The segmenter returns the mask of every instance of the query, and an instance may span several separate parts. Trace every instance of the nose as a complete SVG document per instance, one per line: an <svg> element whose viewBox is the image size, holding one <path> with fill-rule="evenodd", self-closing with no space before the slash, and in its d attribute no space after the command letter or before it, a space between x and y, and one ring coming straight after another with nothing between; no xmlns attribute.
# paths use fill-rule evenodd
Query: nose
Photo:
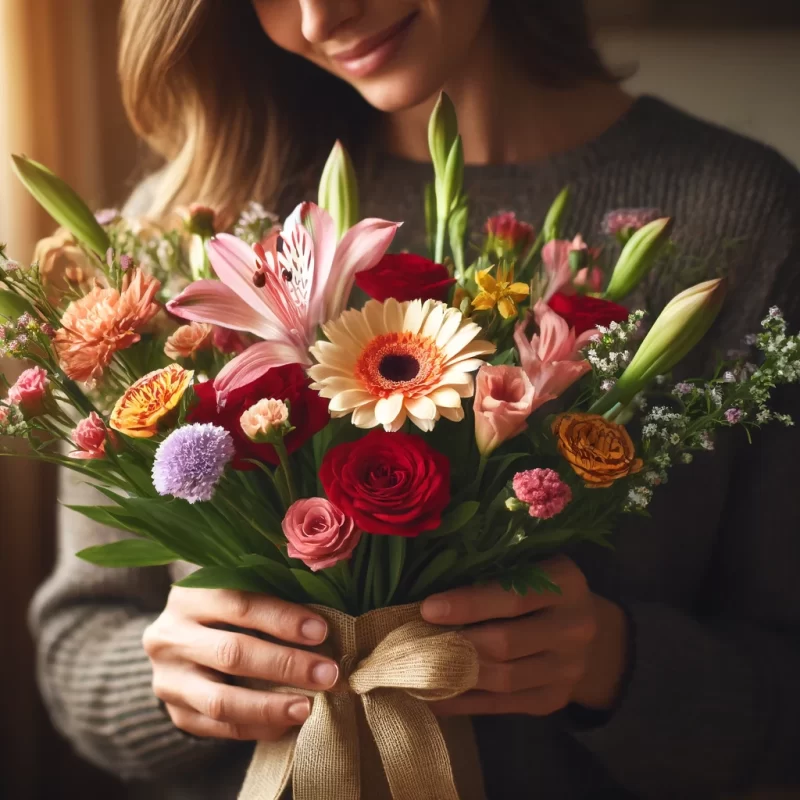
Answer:
<svg viewBox="0 0 800 800"><path fill-rule="evenodd" d="M302 17L301 28L304 38L311 43L320 43L330 39L333 32L343 24L357 15L358 11L358 0L299 0L300 9Z"/></svg>

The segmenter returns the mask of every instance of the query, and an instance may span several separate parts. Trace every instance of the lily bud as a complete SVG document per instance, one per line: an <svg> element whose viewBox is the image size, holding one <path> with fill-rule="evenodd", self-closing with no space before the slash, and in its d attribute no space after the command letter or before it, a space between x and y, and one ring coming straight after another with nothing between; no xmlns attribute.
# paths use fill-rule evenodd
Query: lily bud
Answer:
<svg viewBox="0 0 800 800"><path fill-rule="evenodd" d="M435 185L432 181L431 183L426 184L424 192L424 210L426 230L426 242L431 255L433 255L436 232L437 221L436 206L436 192Z"/></svg>
<svg viewBox="0 0 800 800"><path fill-rule="evenodd" d="M571 193L569 185L559 193L546 215L542 230L545 242L548 242L559 238L561 223L569 201Z"/></svg>
<svg viewBox="0 0 800 800"><path fill-rule="evenodd" d="M723 304L726 288L724 279L714 279L694 286L680 293L668 303L653 325L628 366L613 388L590 409L590 413L604 414L619 403L625 406L656 377L668 372L693 349L713 324Z"/></svg>
<svg viewBox="0 0 800 800"><path fill-rule="evenodd" d="M669 218L661 218L647 224L634 233L625 245L615 266L604 297L618 303L639 285L668 242L673 226L673 220Z"/></svg>
<svg viewBox="0 0 800 800"><path fill-rule="evenodd" d="M59 178L43 165L24 156L13 155L12 162L14 172L32 196L58 224L71 232L75 238L103 258L110 245L109 237L85 202L80 197L66 182Z"/></svg>
<svg viewBox="0 0 800 800"><path fill-rule="evenodd" d="M448 158L458 133L458 125L455 107L447 94L441 92L430 118L428 130L428 138L429 148L435 172L438 180L442 180L443 178Z"/></svg>
<svg viewBox="0 0 800 800"><path fill-rule="evenodd" d="M359 205L358 186L354 168L348 152L338 139L328 158L320 180L318 198L318 205L328 211L333 218L336 230L337 241L341 239L345 232L358 221Z"/></svg>
<svg viewBox="0 0 800 800"><path fill-rule="evenodd" d="M448 155L442 185L442 193L437 198L438 215L445 218L456 206L460 197L463 186L464 164L463 144L461 136L457 135Z"/></svg>

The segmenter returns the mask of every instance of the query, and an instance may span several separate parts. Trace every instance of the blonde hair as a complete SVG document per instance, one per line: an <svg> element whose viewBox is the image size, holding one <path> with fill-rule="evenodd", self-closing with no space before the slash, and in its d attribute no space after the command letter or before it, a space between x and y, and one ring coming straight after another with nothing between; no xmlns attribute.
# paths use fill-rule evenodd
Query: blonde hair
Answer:
<svg viewBox="0 0 800 800"><path fill-rule="evenodd" d="M214 207L226 224L253 198L278 211L307 195L334 141L341 138L357 161L365 155L378 115L351 87L304 60L274 47L262 30L250 0L124 0L121 13L119 67L124 107L136 133L166 162L146 211L151 217L164 218L174 206L197 201ZM492 9L515 51L526 55L525 68L545 83L567 83L583 79L612 80L590 42L582 0L548 0L531 9L528 0L493 0Z"/></svg>

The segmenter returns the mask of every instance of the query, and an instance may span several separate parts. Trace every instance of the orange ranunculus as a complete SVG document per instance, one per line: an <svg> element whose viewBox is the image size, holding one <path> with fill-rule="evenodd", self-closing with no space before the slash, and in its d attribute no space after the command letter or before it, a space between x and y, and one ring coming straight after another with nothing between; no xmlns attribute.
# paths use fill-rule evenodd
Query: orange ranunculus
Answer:
<svg viewBox="0 0 800 800"><path fill-rule="evenodd" d="M186 358L194 358L197 353L212 348L214 330L211 324L197 322L190 322L189 324L180 326L170 335L165 344L164 351L166 356L171 359Z"/></svg>
<svg viewBox="0 0 800 800"><path fill-rule="evenodd" d="M642 459L636 458L633 442L624 426L607 420L599 415L580 413L566 413L558 416L553 423L552 428L560 452L574 470L585 482L586 488L608 488L616 480L638 472L643 466Z"/></svg>
<svg viewBox="0 0 800 800"><path fill-rule="evenodd" d="M139 438L150 438L158 432L158 423L177 406L186 390L192 382L193 372L182 368L177 364L171 364L165 368L152 372L135 382L116 403L111 415L109 423L110 427L130 437Z"/></svg>

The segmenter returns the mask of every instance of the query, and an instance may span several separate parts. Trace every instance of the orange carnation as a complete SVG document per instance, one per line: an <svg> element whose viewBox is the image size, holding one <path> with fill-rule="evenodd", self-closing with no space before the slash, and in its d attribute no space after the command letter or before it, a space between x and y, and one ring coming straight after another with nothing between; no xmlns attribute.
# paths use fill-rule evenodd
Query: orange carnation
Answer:
<svg viewBox="0 0 800 800"><path fill-rule="evenodd" d="M580 413L566 413L558 416L553 423L552 430L557 439L557 448L573 469L585 482L586 488L608 488L616 480L638 472L643 466L642 459L636 458L633 442L624 426L607 420L599 415Z"/></svg>
<svg viewBox="0 0 800 800"><path fill-rule="evenodd" d="M184 369L177 364L171 364L165 368L152 372L136 381L117 402L111 414L109 423L110 427L130 437L139 438L150 438L158 432L158 423L177 406L186 390L192 382L193 372Z"/></svg>
<svg viewBox="0 0 800 800"><path fill-rule="evenodd" d="M116 289L96 287L86 295L70 304L62 317L62 327L55 333L54 344L60 364L70 379L92 385L101 378L104 370L111 361L115 352L128 348L140 340L140 331L156 314L161 308L154 298L160 287L159 281L137 269L132 277L127 276L121 292Z"/></svg>
<svg viewBox="0 0 800 800"><path fill-rule="evenodd" d="M193 321L176 329L165 343L164 351L167 357L172 359L185 358L192 358L200 351L212 348L214 331L212 325Z"/></svg>

